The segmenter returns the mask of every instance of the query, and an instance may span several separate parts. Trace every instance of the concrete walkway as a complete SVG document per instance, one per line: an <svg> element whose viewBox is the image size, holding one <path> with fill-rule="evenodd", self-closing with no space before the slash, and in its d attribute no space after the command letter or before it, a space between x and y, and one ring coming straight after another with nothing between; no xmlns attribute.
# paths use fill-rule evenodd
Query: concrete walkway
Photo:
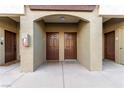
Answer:
<svg viewBox="0 0 124 93"><path fill-rule="evenodd" d="M0 67L0 87L15 87L28 88L26 87L32 88L30 87L37 88L58 88L64 88L62 87L69 88L75 88L94 87L115 87L124 87L124 66L122 65L116 64L107 60L106 59L103 65L103 71L95 71L91 72L78 63L76 62L71 62L55 63L45 64L39 67L35 72L31 73L20 73L19 64L15 64L8 67Z"/></svg>

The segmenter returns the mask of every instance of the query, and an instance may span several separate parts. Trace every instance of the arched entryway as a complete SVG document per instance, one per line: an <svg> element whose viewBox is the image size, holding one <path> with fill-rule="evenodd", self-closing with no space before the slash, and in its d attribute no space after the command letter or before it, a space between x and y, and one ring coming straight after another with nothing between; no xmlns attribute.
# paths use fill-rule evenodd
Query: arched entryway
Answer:
<svg viewBox="0 0 124 93"><path fill-rule="evenodd" d="M47 61L47 59L54 60L54 59L59 61L72 60L76 60L78 61L84 66L90 70L101 70L102 68L102 19L97 14L97 12L78 12L50 11L33 11L27 8L27 12L26 15L21 17L21 38L23 38L27 33L30 37L30 46L26 48L22 46L22 41L20 42L21 47L20 51L21 55L21 67L22 71L26 72L33 71L37 68L43 63ZM46 40L47 40L55 43L50 43L46 44ZM46 52L47 50L47 46L49 46L48 51L48 53ZM50 58L48 54L52 55L52 58ZM54 46L55 50L49 47L53 47ZM24 57L23 54L27 54ZM51 38L46 38L46 36L49 37ZM52 46L49 45L53 44L52 45Z"/></svg>
<svg viewBox="0 0 124 93"><path fill-rule="evenodd" d="M88 45L89 41L87 41L89 38L89 32L87 31L91 31L89 29L89 21L81 19L81 18L74 16L62 14L55 14L57 15L53 15L45 16L34 21L34 40L37 40L33 42L35 47L34 50L38 51L36 52L35 52L34 56L36 61L40 63L41 63L42 60L42 63L47 62L45 63L54 62L71 61L77 61L81 62L87 60L86 58L85 58L88 52L86 52L88 49ZM88 59L88 56L87 57Z"/></svg>

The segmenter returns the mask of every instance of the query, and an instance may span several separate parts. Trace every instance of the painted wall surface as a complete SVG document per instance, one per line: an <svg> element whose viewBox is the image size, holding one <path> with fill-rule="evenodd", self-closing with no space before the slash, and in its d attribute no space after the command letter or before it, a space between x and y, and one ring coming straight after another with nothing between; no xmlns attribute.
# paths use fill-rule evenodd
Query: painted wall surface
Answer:
<svg viewBox="0 0 124 93"><path fill-rule="evenodd" d="M34 58L34 62L35 62L33 66L34 66L34 70L35 69L39 66L44 62L45 62L45 54L44 56L45 52L45 46L44 48L45 42L45 26L43 22L41 21L37 21L39 22L34 22L34 56L33 54Z"/></svg>
<svg viewBox="0 0 124 93"><path fill-rule="evenodd" d="M21 58L20 56L21 60L21 64L20 62L21 67L21 71L24 72L30 72L34 71L33 64L34 66L34 57L33 54L34 56L33 51L33 45L34 41L33 43L34 39L33 41L34 35L33 37L34 27L33 29L34 26L33 21L31 17L32 16L27 15L25 16L21 16L20 19L20 52ZM21 44L23 43L22 40L27 33L30 37L30 46L29 47L25 47Z"/></svg>
<svg viewBox="0 0 124 93"><path fill-rule="evenodd" d="M35 63L34 58L34 48L35 48L33 44L34 44L34 30L35 32L33 22L37 20L41 20L43 18L41 17L52 15L61 14L74 16L78 17L83 20L86 21L88 21L90 24L90 42L89 40L90 44L90 48L89 50L90 52L88 60L89 58L90 60L90 66L88 66L88 69L91 70L101 70L102 66L102 18L98 16L98 11L97 7L93 12L75 12L69 11L71 12L67 11L31 11L27 5L26 8L26 14L23 16L21 16L20 21L21 28L20 35L21 35L20 40L23 38L24 34L27 33L31 36L31 42L30 47L26 48L22 47L21 43L23 42L21 41L20 41L21 49L20 47L21 59L21 65L22 71L27 72L34 71L34 69L33 64Z"/></svg>
<svg viewBox="0 0 124 93"><path fill-rule="evenodd" d="M103 35L104 33L107 33L112 31L115 31L115 61L116 63L121 63L121 64L124 64L124 61L120 61L121 60L121 56L123 56L124 52L122 54L120 49L120 47L124 45L124 43L122 42L123 38L121 37L121 35L124 29L124 22L118 22L118 23L115 23L114 22L110 24L104 25L104 28L103 28ZM104 45L103 45L103 51L104 51ZM103 54L103 58L104 58L104 54ZM103 37L103 40L104 40L104 37ZM103 44L104 44L104 41L103 41ZM124 36L123 37L124 37Z"/></svg>
<svg viewBox="0 0 124 93"><path fill-rule="evenodd" d="M5 64L5 30L6 30L16 33L17 39L17 60L19 60L19 24L7 17L0 17L0 40L3 39L3 45L0 44L0 65L3 64Z"/></svg>
<svg viewBox="0 0 124 93"><path fill-rule="evenodd" d="M94 15L95 13L94 17L93 17L91 22L90 23L90 57L91 55L90 63L91 61L90 66L90 70L93 71L93 70L97 71L102 70L102 17L99 17L98 15L98 11L94 11Z"/></svg>
<svg viewBox="0 0 124 93"><path fill-rule="evenodd" d="M79 25L78 38L78 56L77 56L80 63L84 65L86 68L90 68L90 23L86 22L80 21Z"/></svg>

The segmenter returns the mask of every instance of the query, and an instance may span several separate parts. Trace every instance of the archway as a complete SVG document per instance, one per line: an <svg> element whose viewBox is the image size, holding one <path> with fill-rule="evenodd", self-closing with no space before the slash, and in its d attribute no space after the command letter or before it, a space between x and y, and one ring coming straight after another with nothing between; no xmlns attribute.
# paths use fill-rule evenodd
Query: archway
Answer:
<svg viewBox="0 0 124 93"><path fill-rule="evenodd" d="M55 15L50 15L38 18L39 19L34 20L34 51L37 51L35 52L34 53L34 61L37 62L37 66L38 66L42 63L50 61L52 60L52 61L56 62L72 60L78 61L82 64L88 64L86 63L82 63L89 59L88 54L89 56L89 46L90 40L89 42L90 32L90 25L88 20L78 17L70 15L61 14L57 14ZM42 59L42 62L41 61Z"/></svg>

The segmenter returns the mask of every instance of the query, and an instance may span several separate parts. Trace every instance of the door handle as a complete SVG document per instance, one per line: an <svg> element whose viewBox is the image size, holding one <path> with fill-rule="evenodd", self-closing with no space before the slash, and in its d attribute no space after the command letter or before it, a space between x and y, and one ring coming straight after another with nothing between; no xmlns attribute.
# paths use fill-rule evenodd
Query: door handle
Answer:
<svg viewBox="0 0 124 93"><path fill-rule="evenodd" d="M119 48L122 49L124 48Z"/></svg>

